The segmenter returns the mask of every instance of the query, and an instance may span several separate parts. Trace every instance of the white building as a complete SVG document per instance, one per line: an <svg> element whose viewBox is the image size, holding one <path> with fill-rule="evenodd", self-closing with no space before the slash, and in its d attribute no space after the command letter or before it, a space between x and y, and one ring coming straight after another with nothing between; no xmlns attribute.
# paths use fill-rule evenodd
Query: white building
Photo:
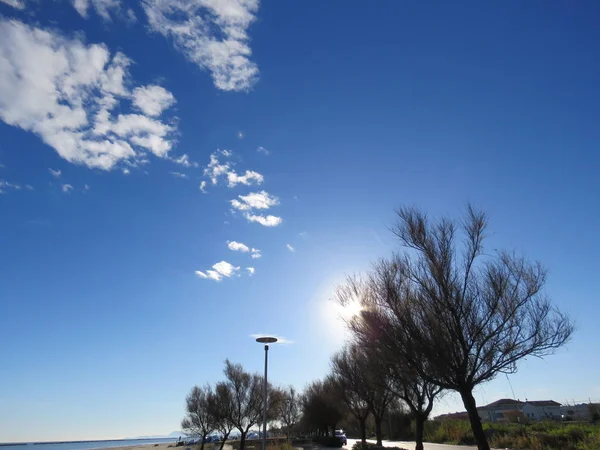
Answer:
<svg viewBox="0 0 600 450"><path fill-rule="evenodd" d="M561 419L561 404L551 400L546 400L544 401L526 401L523 405L521 410L527 419L531 421L552 420L557 420Z"/></svg>

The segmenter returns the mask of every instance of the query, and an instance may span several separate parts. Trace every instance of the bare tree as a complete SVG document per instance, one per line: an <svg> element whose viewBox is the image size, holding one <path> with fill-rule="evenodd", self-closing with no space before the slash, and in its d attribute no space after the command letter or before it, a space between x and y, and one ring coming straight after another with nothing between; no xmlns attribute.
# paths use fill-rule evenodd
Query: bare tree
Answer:
<svg viewBox="0 0 600 450"><path fill-rule="evenodd" d="M411 373L401 370L396 372L394 383L392 384L394 392L409 408L415 420L415 439L416 443L415 450L424 450L423 440L425 424L433 408L435 399L441 392L441 388L425 380L415 372Z"/></svg>
<svg viewBox="0 0 600 450"><path fill-rule="evenodd" d="M347 345L333 356L331 362L333 374L331 376L332 384L337 386L336 391L340 397L346 404L351 414L355 417L359 424L362 444L366 446L366 421L371 411L372 386L370 382L368 373L370 369L366 355L362 349L355 345Z"/></svg>
<svg viewBox="0 0 600 450"><path fill-rule="evenodd" d="M186 399L186 417L182 420L181 425L182 429L187 433L201 437L201 450L204 450L204 443L207 435L215 429L215 420L209 406L209 399L213 394L211 387L207 385L202 387L194 386L191 390Z"/></svg>
<svg viewBox="0 0 600 450"><path fill-rule="evenodd" d="M280 404L279 415L282 422L287 428L287 438L289 441L291 428L300 420L301 414L301 408L300 399L294 387L290 385L283 393L283 400Z"/></svg>
<svg viewBox="0 0 600 450"><path fill-rule="evenodd" d="M346 411L343 404L340 401L333 393L334 387L330 380L321 381L317 380L309 384L305 389L301 397L302 409L303 414L302 421L307 428L316 429L319 435L327 434L329 427L334 431L337 424L341 421L344 416Z"/></svg>
<svg viewBox="0 0 600 450"><path fill-rule="evenodd" d="M263 393L264 385L264 378L257 374L251 374L245 371L241 364L235 364L226 359L224 372L226 377L225 385L230 392L233 406L229 420L240 432L240 450L244 450L247 435L250 428L262 421L264 409ZM279 390L274 388L268 383L267 390L268 404L267 415L267 419L271 421L276 419L277 415L283 395Z"/></svg>
<svg viewBox="0 0 600 450"><path fill-rule="evenodd" d="M382 427L382 422L388 408L397 395L393 387L393 382L395 379L392 375L391 367L390 363L396 362L386 358L382 358L381 352L377 348L373 349L367 347L363 349L366 365L368 369L365 380L367 384L368 402L369 408L373 416L375 424L376 445L382 446L382 440L383 436Z"/></svg>
<svg viewBox="0 0 600 450"><path fill-rule="evenodd" d="M237 428L240 433L240 450L244 450L246 438L247 434L251 427L258 423L261 417L263 409L262 394L262 385L259 375L249 373L244 370L241 364L235 364L226 359L224 372L226 377L226 383L231 395L233 406L229 419L233 425Z"/></svg>
<svg viewBox="0 0 600 450"><path fill-rule="evenodd" d="M392 230L409 251L378 263L368 279L350 279L342 297L342 301L359 300L364 308L359 318L352 321L351 327L356 335L370 341L375 340L389 351L399 354L404 362L424 380L441 388L455 390L461 395L479 450L488 450L489 446L477 409L473 391L476 386L492 379L499 373L515 373L518 360L531 356L542 357L552 353L568 341L573 331L573 326L568 317L554 308L543 292L547 271L538 263L531 263L508 252L496 252L493 256L484 254L483 245L487 223L485 214L468 207L466 215L460 223L444 218L433 222L416 208L403 208L397 211L398 220ZM460 229L464 233L461 241L457 235Z"/></svg>
<svg viewBox="0 0 600 450"><path fill-rule="evenodd" d="M229 388L228 384L224 382L220 382L216 384L214 391L208 398L208 405L210 413L213 417L215 424L215 429L224 436L220 444L219 450L223 449L225 443L235 426L231 419L234 414L235 407L233 399L232 392Z"/></svg>

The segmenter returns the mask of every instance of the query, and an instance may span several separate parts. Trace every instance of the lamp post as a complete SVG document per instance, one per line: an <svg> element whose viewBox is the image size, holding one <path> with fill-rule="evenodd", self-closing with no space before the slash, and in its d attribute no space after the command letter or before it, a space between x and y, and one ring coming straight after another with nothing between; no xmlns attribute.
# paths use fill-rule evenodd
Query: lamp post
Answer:
<svg viewBox="0 0 600 450"><path fill-rule="evenodd" d="M264 336L256 339L257 342L265 344L264 346L265 352L265 360L264 379L263 396L264 400L263 411L263 430L262 449L265 450L267 449L266 441L267 443L267 401L268 403L267 395L268 395L267 391L268 381L267 383L268 363L268 356L269 344L277 342L277 338L273 337Z"/></svg>

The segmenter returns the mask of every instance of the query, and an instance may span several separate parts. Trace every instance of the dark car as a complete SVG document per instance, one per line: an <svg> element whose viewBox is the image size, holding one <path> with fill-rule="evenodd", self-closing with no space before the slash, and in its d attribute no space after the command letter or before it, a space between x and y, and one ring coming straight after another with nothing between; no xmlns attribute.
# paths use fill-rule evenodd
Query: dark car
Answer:
<svg viewBox="0 0 600 450"><path fill-rule="evenodd" d="M335 437L339 438L342 441L342 445L347 445L347 438L344 431L342 430L335 430Z"/></svg>

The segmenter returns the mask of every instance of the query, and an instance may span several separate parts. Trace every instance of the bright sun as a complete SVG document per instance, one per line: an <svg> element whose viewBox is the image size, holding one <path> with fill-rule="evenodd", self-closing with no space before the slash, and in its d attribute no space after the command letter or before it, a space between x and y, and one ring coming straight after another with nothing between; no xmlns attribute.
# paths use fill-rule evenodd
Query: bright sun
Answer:
<svg viewBox="0 0 600 450"><path fill-rule="evenodd" d="M354 301L344 306L336 303L336 309L340 317L344 320L349 320L360 314L362 307L358 301Z"/></svg>

